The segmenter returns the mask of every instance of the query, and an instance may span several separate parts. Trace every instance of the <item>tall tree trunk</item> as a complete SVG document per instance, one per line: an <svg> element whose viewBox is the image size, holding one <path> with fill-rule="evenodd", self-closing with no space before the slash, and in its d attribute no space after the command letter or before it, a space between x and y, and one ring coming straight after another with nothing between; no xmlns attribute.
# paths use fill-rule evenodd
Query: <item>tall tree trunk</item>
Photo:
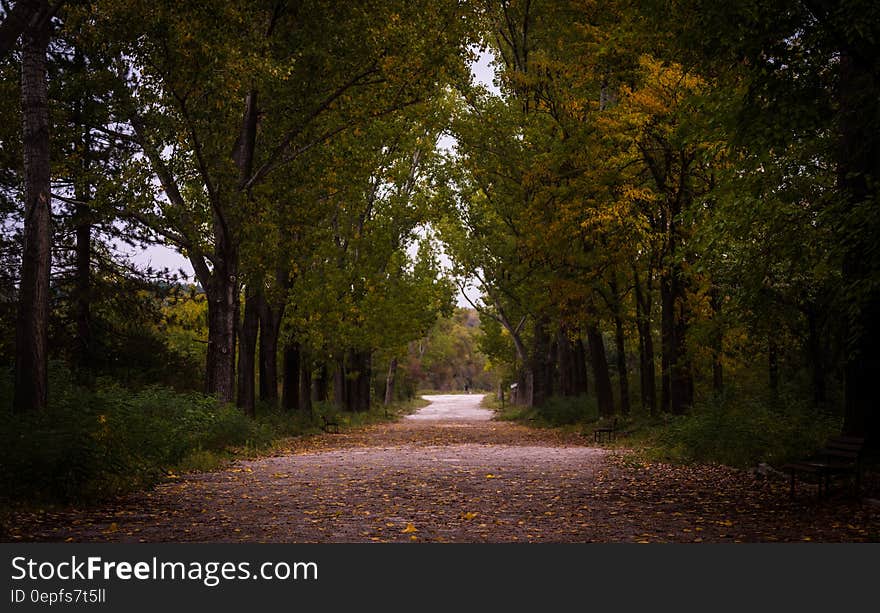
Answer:
<svg viewBox="0 0 880 613"><path fill-rule="evenodd" d="M574 346L566 331L565 327L561 327L557 333L557 339L556 343L557 347L556 356L557 354L559 391L560 395L568 397L577 395L575 382L577 378Z"/></svg>
<svg viewBox="0 0 880 613"><path fill-rule="evenodd" d="M21 35L28 36L31 28L42 25L36 22L41 19L49 19L48 3L43 0L17 0L6 12L0 26L0 60L15 47L16 42Z"/></svg>
<svg viewBox="0 0 880 613"><path fill-rule="evenodd" d="M92 345L91 320L91 258L92 250L91 237L92 227L91 210L92 188L90 181L91 160L93 155L91 133L84 116L85 100L89 95L85 95L74 106L74 128L76 132L74 148L77 156L77 176L73 178L75 203L74 211L75 235L75 284L74 293L75 345L75 362L81 381L92 381L94 349ZM80 49L74 51L74 64L77 74L84 76L87 70L84 57Z"/></svg>
<svg viewBox="0 0 880 613"><path fill-rule="evenodd" d="M880 76L870 54L856 53L845 47L841 52L839 61L838 100L840 109L838 163L838 185L846 200L846 209L843 216L848 222L845 236L841 240L844 245L843 272L844 281L857 306L855 319L848 322L850 340L844 372L845 401L844 432L866 437L869 446L880 449L880 410L878 406L876 390L880 375L880 293L876 281L876 272L880 265L876 246L877 242L880 194L877 186L880 179L880 136L877 131L877 118L880 114ZM876 42L869 39L861 48L873 49Z"/></svg>
<svg viewBox="0 0 880 613"><path fill-rule="evenodd" d="M301 352L300 363L299 394L300 394L299 409L304 413L312 414L312 367L311 360Z"/></svg>
<svg viewBox="0 0 880 613"><path fill-rule="evenodd" d="M825 365L825 352L820 326L818 309L816 305L811 303L807 305L807 310L806 314L808 327L807 351L809 358L813 399L815 406L821 408L827 401Z"/></svg>
<svg viewBox="0 0 880 613"><path fill-rule="evenodd" d="M594 324L589 324L586 328L592 368L594 375L597 401L600 415L605 418L614 414L614 403L609 370L603 338L599 328Z"/></svg>
<svg viewBox="0 0 880 613"><path fill-rule="evenodd" d="M301 353L299 344L291 341L285 345L283 353L282 408L286 411L296 411L300 409L300 383Z"/></svg>
<svg viewBox="0 0 880 613"><path fill-rule="evenodd" d="M637 329L639 337L640 391L642 408L652 416L657 416L655 359L651 319L653 286L652 279L652 272L648 270L647 283L643 289L638 272L634 267L634 287Z"/></svg>
<svg viewBox="0 0 880 613"><path fill-rule="evenodd" d="M663 365L663 398L665 408L673 414L685 414L692 404L693 392L692 374L686 347L687 315L681 265L669 263L661 278Z"/></svg>
<svg viewBox="0 0 880 613"><path fill-rule="evenodd" d="M538 406L543 404L552 396L552 363L550 359L551 341L546 329L545 320L538 320L535 325L531 358L531 371L533 375L531 405Z"/></svg>
<svg viewBox="0 0 880 613"><path fill-rule="evenodd" d="M574 344L574 371L575 395L587 394L589 391L587 357L587 353L582 338L577 338Z"/></svg>
<svg viewBox="0 0 880 613"><path fill-rule="evenodd" d="M717 287L713 285L710 295L710 305L713 311L713 315L711 343L713 376L713 390L716 395L720 395L723 391L723 365L722 361L723 351L723 329L721 319L721 310L722 306L720 293Z"/></svg>
<svg viewBox="0 0 880 613"><path fill-rule="evenodd" d="M389 406L394 402L395 396L395 387L396 373L398 365L397 357L393 357L390 362L388 372L386 379L384 399L384 406Z"/></svg>
<svg viewBox="0 0 880 613"><path fill-rule="evenodd" d="M622 320L619 315L615 315L615 336L617 357L616 362L619 380L620 400L620 406L622 415L629 415L630 409L629 384L627 366L627 360L623 325Z"/></svg>
<svg viewBox="0 0 880 613"><path fill-rule="evenodd" d="M676 345L674 337L674 297L672 293L669 271L663 271L660 276L661 328L661 407L664 412L672 412L671 397L671 370L677 361L676 350Z"/></svg>
<svg viewBox="0 0 880 613"><path fill-rule="evenodd" d="M238 229L226 211L236 205L223 201L215 194L209 194L214 212L213 226L214 246L213 266L206 289L209 322L206 379L206 389L208 394L214 395L224 402L233 402L235 389L235 359L236 337L239 309L239 281L238 276L240 261ZM256 104L256 92L250 91L247 96L240 132L231 156L239 172L239 190L232 197L240 205L250 199L250 194L242 191L252 169L258 111Z"/></svg>
<svg viewBox="0 0 880 613"><path fill-rule="evenodd" d="M48 399L48 349L49 283L51 263L51 195L48 91L46 58L50 36L48 21L42 28L25 30L22 39L21 102L23 129L24 178L24 243L16 333L14 410L21 412L45 409ZM47 10L47 2L41 2L42 10Z"/></svg>
<svg viewBox="0 0 880 613"><path fill-rule="evenodd" d="M691 361L687 349L686 341L688 322L688 314L686 310L686 300L683 288L679 287L675 290L678 297L675 303L675 342L677 346L676 351L677 360L671 372L671 409L678 414L683 414L689 411L693 404L693 377ZM678 269L679 283L681 282L681 270Z"/></svg>
<svg viewBox="0 0 880 613"><path fill-rule="evenodd" d="M206 290L208 301L208 317L209 321L206 377L206 393L215 396L224 402L233 402L235 386L235 353L238 310L237 255L226 252L227 257L218 257L216 267L211 277L210 285ZM218 256L225 251L218 248Z"/></svg>
<svg viewBox="0 0 880 613"><path fill-rule="evenodd" d="M365 412L369 410L371 393L370 385L371 375L371 352L362 350L352 350L349 352L348 369L346 378L347 396L347 409L356 412Z"/></svg>
<svg viewBox="0 0 880 613"><path fill-rule="evenodd" d="M347 410L349 405L348 394L349 390L347 372L344 356L341 356L336 359L336 363L334 373L334 401L337 411Z"/></svg>
<svg viewBox="0 0 880 613"><path fill-rule="evenodd" d="M778 346L773 332L771 332L768 341L768 368L769 388L775 399L778 394L779 388L779 375L778 352Z"/></svg>
<svg viewBox="0 0 880 613"><path fill-rule="evenodd" d="M630 412L629 384L627 362L625 339L622 315L623 308L622 300L616 278L611 278L610 287L614 303L615 344L616 346L616 362L620 395L620 407L622 415L627 416Z"/></svg>
<svg viewBox="0 0 880 613"><path fill-rule="evenodd" d="M359 401L358 410L362 412L366 412L370 410L371 406L371 392L372 388L371 384L372 376L372 351L365 351L362 359L363 369L360 374L359 381Z"/></svg>
<svg viewBox="0 0 880 613"><path fill-rule="evenodd" d="M89 378L93 365L93 352L91 328L91 235L90 208L86 201L90 196L87 190L78 189L76 196L77 201L74 214L76 220L75 235L75 315L76 337L76 362L82 377Z"/></svg>
<svg viewBox="0 0 880 613"><path fill-rule="evenodd" d="M319 366L317 376L314 382L314 399L318 402L326 402L329 396L329 377L327 364L323 362Z"/></svg>
<svg viewBox="0 0 880 613"><path fill-rule="evenodd" d="M271 305L264 292L260 291L258 296L259 306L260 331L259 358L259 392L260 400L275 405L278 400L278 373L277 360L280 326L283 315L284 306L283 302Z"/></svg>
<svg viewBox="0 0 880 613"><path fill-rule="evenodd" d="M260 324L258 312L259 308L258 290L248 285L246 289L246 298L239 345L238 382L237 404L249 417L255 417L255 358L258 330Z"/></svg>

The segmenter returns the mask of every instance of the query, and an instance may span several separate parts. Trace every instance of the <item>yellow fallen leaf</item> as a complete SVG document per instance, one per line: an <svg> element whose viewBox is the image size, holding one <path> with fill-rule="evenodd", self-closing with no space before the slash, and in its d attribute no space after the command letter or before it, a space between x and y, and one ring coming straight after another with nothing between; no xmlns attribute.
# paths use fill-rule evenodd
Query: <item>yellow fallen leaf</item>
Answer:
<svg viewBox="0 0 880 613"><path fill-rule="evenodd" d="M491 479L498 478L496 475L489 473L491 474L486 474L485 478L487 479Z"/></svg>
<svg viewBox="0 0 880 613"><path fill-rule="evenodd" d="M418 539L418 537L414 535L411 535L410 538L411 541L417 541Z"/></svg>
<svg viewBox="0 0 880 613"><path fill-rule="evenodd" d="M478 514L475 512L467 512L462 515L463 519L467 520L471 520L475 518Z"/></svg>
<svg viewBox="0 0 880 613"><path fill-rule="evenodd" d="M108 527L108 528L103 531L103 533L108 534L117 532L119 530L118 525L116 522L112 522Z"/></svg>
<svg viewBox="0 0 880 613"><path fill-rule="evenodd" d="M414 524L410 522L406 526L402 532L402 533L406 534L407 533L414 533L418 531Z"/></svg>

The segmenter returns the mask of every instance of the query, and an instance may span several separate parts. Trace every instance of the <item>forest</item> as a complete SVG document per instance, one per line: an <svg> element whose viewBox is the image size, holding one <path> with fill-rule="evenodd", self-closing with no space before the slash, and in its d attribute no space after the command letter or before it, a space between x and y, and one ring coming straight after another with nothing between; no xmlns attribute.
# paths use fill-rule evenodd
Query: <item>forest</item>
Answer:
<svg viewBox="0 0 880 613"><path fill-rule="evenodd" d="M264 448L280 437L317 429L319 415L341 415L356 425L410 410L422 391L482 391L511 418L562 426L624 420L687 458L746 465L798 456L836 432L864 438L869 447L880 444L875 382L880 378L880 48L880 4L866 0L748 0L726 3L703 0L222 0L206 3L159 0L15 0L0 7L0 224L0 499L89 500L150 485L187 468L212 468L227 450ZM130 254L158 246L174 249L193 272L140 266ZM473 79L472 68L479 57L491 58L492 85Z"/></svg>

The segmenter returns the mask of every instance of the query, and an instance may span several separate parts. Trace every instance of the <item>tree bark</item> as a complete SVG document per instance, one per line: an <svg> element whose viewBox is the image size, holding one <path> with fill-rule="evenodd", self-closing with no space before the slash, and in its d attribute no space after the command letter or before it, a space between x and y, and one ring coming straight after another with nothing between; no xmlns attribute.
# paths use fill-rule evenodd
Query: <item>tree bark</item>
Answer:
<svg viewBox="0 0 880 613"><path fill-rule="evenodd" d="M827 399L825 365L825 352L820 323L819 309L812 303L807 305L806 313L808 328L807 351L809 358L813 399L815 406L820 407L824 405Z"/></svg>
<svg viewBox="0 0 880 613"><path fill-rule="evenodd" d="M337 411L343 411L348 409L349 405L348 395L349 389L347 381L347 373L344 357L338 357L336 360L336 366L334 372L334 401Z"/></svg>
<svg viewBox="0 0 880 613"><path fill-rule="evenodd" d="M630 411L629 384L628 377L626 349L622 319L619 315L615 315L615 332L616 350L617 354L616 364L618 372L620 396L620 407L622 415L629 415Z"/></svg>
<svg viewBox="0 0 880 613"><path fill-rule="evenodd" d="M691 407L693 390L691 369L686 348L686 338L687 322L685 310L685 298L680 264L668 264L661 277L662 334L663 396L664 408L674 414L684 414Z"/></svg>
<svg viewBox="0 0 880 613"><path fill-rule="evenodd" d="M14 410L21 412L46 409L48 399L48 348L49 284L51 264L51 193L48 90L46 59L50 36L48 21L43 28L25 31L22 42L21 101L23 128L24 177L24 242L16 334Z"/></svg>
<svg viewBox="0 0 880 613"><path fill-rule="evenodd" d="M370 386L371 372L371 352L362 350L350 350L349 355L346 382L347 391L346 396L346 410L357 412L369 412L371 392Z"/></svg>
<svg viewBox="0 0 880 613"><path fill-rule="evenodd" d="M587 337L595 383L596 395L600 416L607 417L614 414L614 404L609 369L602 335L598 327L593 323L586 326Z"/></svg>
<svg viewBox="0 0 880 613"><path fill-rule="evenodd" d="M260 331L259 360L259 395L261 401L275 405L278 400L278 372L277 359L280 328L284 307L283 303L271 305L264 292L260 291L258 296L259 306Z"/></svg>
<svg viewBox="0 0 880 613"><path fill-rule="evenodd" d="M246 298L239 345L238 380L237 404L248 416L255 417L255 358L258 330L260 325L258 313L259 307L258 290L249 286L246 290Z"/></svg>
<svg viewBox="0 0 880 613"><path fill-rule="evenodd" d="M575 382L577 375L575 371L576 367L574 347L564 327L560 327L557 336L557 356L558 370L559 394L563 396L568 397L577 395Z"/></svg>
<svg viewBox="0 0 880 613"><path fill-rule="evenodd" d="M299 393L300 395L299 410L312 415L312 367L311 362L301 351L300 360Z"/></svg>
<svg viewBox="0 0 880 613"><path fill-rule="evenodd" d="M319 367L317 376L314 383L314 397L316 402L326 402L329 396L329 378L327 364L322 362Z"/></svg>
<svg viewBox="0 0 880 613"><path fill-rule="evenodd" d="M657 415L655 361L651 318L653 289L651 279L652 274L649 269L646 285L643 289L638 272L634 267L634 293L636 312L636 321L639 338L640 392L642 408L652 416Z"/></svg>
<svg viewBox="0 0 880 613"><path fill-rule="evenodd" d="M575 387L574 391L575 395L585 394L589 393L589 386L587 370L587 353L582 338L577 338L574 344L574 372L575 376L574 381Z"/></svg>
<svg viewBox="0 0 880 613"><path fill-rule="evenodd" d="M627 416L630 412L629 384L627 362L625 339L622 315L623 307L618 285L617 280L612 278L610 285L614 307L615 340L616 350L616 362L620 395L620 407L622 415Z"/></svg>
<svg viewBox="0 0 880 613"><path fill-rule="evenodd" d="M395 382L398 363L397 357L393 357L390 362L386 381L384 399L384 406L389 406L394 402L395 396Z"/></svg>
<svg viewBox="0 0 880 613"><path fill-rule="evenodd" d="M283 355L282 407L286 411L296 411L300 409L300 385L301 353L299 344L294 342L290 342L285 345Z"/></svg>
<svg viewBox="0 0 880 613"><path fill-rule="evenodd" d="M217 268L212 275L209 286L205 289L208 300L209 338L206 362L206 393L215 396L223 402L230 402L234 401L235 375L235 354L238 305L237 258L234 253L224 253L218 248Z"/></svg>
<svg viewBox="0 0 880 613"><path fill-rule="evenodd" d="M677 346L674 336L674 296L672 291L669 271L664 271L660 276L661 326L661 405L663 410L672 413L671 372L677 361Z"/></svg>
<svg viewBox="0 0 880 613"><path fill-rule="evenodd" d="M547 332L544 319L536 322L533 337L533 346L530 358L531 364L530 369L533 377L532 388L531 406L539 406L545 403L552 395L552 362L550 358L550 338Z"/></svg>
<svg viewBox="0 0 880 613"><path fill-rule="evenodd" d="M720 320L721 312L721 300L719 291L717 287L713 285L710 295L710 305L713 311L713 325L711 341L713 379L713 390L716 395L720 395L723 391L723 365L722 361L723 351L723 331L722 324Z"/></svg>
<svg viewBox="0 0 880 613"><path fill-rule="evenodd" d="M90 182L91 161L93 156L91 132L85 118L85 102L89 97L87 92L81 99L74 102L74 127L75 133L74 148L77 159L75 174L73 178L75 203L73 218L75 226L75 271L74 278L75 364L81 381L92 382L94 349L92 345L91 320L91 264L92 246L91 242L92 224L91 202L92 198L92 186ZM77 48L74 53L74 66L78 75L85 76L87 68L83 53Z"/></svg>
<svg viewBox="0 0 880 613"><path fill-rule="evenodd" d="M769 388L774 398L778 395L779 387L779 375L778 352L778 345L772 331L768 340L768 377Z"/></svg>
<svg viewBox="0 0 880 613"><path fill-rule="evenodd" d="M838 184L846 202L849 227L843 242L845 246L843 269L844 282L858 304L857 316L848 322L850 340L844 372L845 402L843 430L849 434L864 436L868 445L880 449L880 411L876 397L877 383L880 379L880 291L876 283L876 271L879 266L876 245L878 210L878 193L877 182L880 178L880 137L877 133L876 123L880 107L880 81L875 64L865 59L866 54L857 54L844 47L840 53L838 102L840 109L838 163ZM872 224L874 232L865 228L865 224ZM870 38L866 47L874 48Z"/></svg>
<svg viewBox="0 0 880 613"><path fill-rule="evenodd" d="M75 310L76 344L76 359L77 367L83 378L90 378L93 365L93 354L91 316L91 237L90 208L88 201L90 194L86 186L78 186L76 193L77 203L75 207L74 216L76 220L75 233Z"/></svg>
<svg viewBox="0 0 880 613"><path fill-rule="evenodd" d="M5 16L0 26L0 60L15 47L16 42L21 35L28 36L28 31L48 26L39 22L49 18L48 3L44 0L17 0Z"/></svg>

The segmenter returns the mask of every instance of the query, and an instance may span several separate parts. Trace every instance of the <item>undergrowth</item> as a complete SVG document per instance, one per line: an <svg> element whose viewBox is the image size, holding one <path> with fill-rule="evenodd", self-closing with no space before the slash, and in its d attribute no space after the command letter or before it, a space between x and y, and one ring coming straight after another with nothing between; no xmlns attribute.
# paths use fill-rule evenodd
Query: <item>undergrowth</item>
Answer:
<svg viewBox="0 0 880 613"><path fill-rule="evenodd" d="M665 414L650 416L638 410L626 417L617 416L617 437L614 445L629 448L649 459L685 463L696 462L715 463L744 468L764 462L777 466L789 460L805 456L820 446L826 438L840 432L842 418L817 411L805 401L794 398L772 398L767 394L742 394L721 396L701 401L686 415L676 416ZM528 408L505 403L503 407L493 394L484 399L484 406L495 410L497 418L536 426L580 430L591 442L593 428L610 423L610 419L599 419L595 398L588 396L565 398L554 397L540 406Z"/></svg>
<svg viewBox="0 0 880 613"><path fill-rule="evenodd" d="M744 468L763 462L776 466L813 452L830 436L840 432L842 421L840 417L819 412L806 403L791 399L773 401L762 396L717 397L700 404L688 415L667 417L663 423L651 429L644 440L651 454L660 458L686 462L711 462Z"/></svg>
<svg viewBox="0 0 880 613"><path fill-rule="evenodd" d="M513 405L506 401L503 406L494 394L489 394L484 398L483 405L496 411L497 419L520 422L542 427L584 426L595 423L599 418L598 407L595 398L587 395L572 397L553 397L540 406L526 407L519 405Z"/></svg>
<svg viewBox="0 0 880 613"><path fill-rule="evenodd" d="M69 372L56 368L52 371L50 405L46 411L28 414L9 413L11 385L7 376L0 383L0 465L0 502L5 506L63 503L91 503L150 486L186 471L218 469L235 458L250 457L270 450L283 439L321 432L319 415L336 413L329 403L316 403L311 412L290 413L258 405L256 420L246 417L240 410L197 392L181 393L165 387L154 386L132 391L111 380L100 380L90 389L76 384ZM341 413L336 416L343 429L393 419L425 402L418 400L386 408L379 406L366 413Z"/></svg>

